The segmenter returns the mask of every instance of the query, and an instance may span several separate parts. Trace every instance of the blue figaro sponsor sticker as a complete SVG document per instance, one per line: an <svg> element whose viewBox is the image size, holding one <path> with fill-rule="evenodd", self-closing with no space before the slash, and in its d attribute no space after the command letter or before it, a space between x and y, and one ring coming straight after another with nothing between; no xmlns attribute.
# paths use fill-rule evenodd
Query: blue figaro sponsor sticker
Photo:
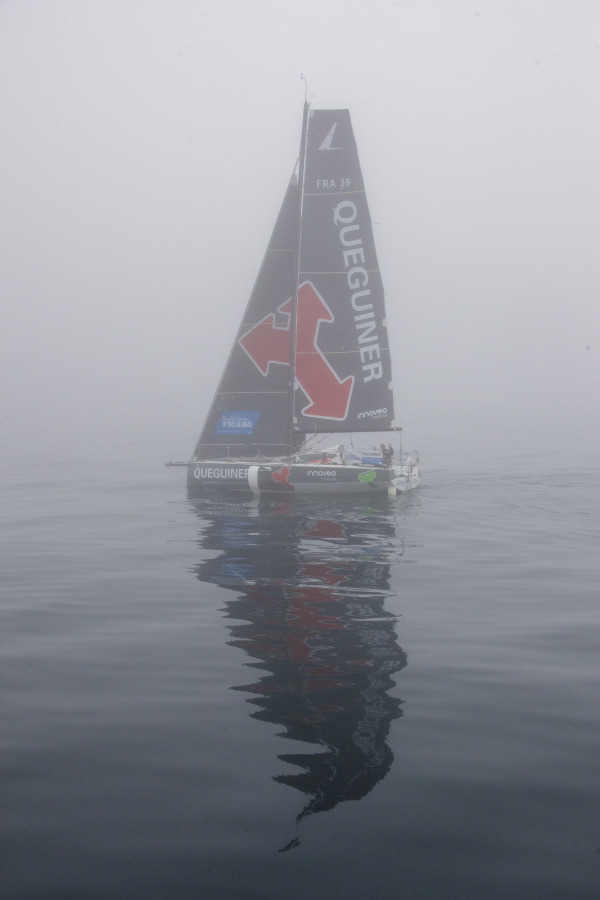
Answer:
<svg viewBox="0 0 600 900"><path fill-rule="evenodd" d="M214 430L214 434L245 435L251 435L255 428L260 415L260 411L234 410L229 410L221 413L219 420Z"/></svg>

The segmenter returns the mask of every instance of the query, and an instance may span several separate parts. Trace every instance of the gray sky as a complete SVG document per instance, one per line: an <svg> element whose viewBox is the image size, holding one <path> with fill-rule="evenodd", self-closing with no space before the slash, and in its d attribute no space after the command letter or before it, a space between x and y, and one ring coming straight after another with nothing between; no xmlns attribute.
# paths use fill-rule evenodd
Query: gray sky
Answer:
<svg viewBox="0 0 600 900"><path fill-rule="evenodd" d="M388 304L397 401L408 444L422 445L438 435L470 438L480 430L520 437L553 428L559 440L597 438L600 394L600 3L595 0L308 0L235 0L0 0L0 412L5 430L28 439L54 434L67 443L82 434L161 437L191 452L263 256L298 150L305 75L314 107L350 107L364 174Z"/></svg>

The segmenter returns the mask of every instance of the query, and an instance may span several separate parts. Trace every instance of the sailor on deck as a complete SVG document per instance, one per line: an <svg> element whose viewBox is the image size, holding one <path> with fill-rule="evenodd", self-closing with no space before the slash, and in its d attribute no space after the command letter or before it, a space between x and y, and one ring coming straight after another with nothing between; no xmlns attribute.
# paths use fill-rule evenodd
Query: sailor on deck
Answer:
<svg viewBox="0 0 600 900"><path fill-rule="evenodd" d="M345 456L344 445L339 445L332 461L332 463L339 465L345 464Z"/></svg>
<svg viewBox="0 0 600 900"><path fill-rule="evenodd" d="M383 465L387 467L391 467L392 458L394 454L394 451L390 443L388 443L388 447L387 449L383 443L380 446L382 454Z"/></svg>

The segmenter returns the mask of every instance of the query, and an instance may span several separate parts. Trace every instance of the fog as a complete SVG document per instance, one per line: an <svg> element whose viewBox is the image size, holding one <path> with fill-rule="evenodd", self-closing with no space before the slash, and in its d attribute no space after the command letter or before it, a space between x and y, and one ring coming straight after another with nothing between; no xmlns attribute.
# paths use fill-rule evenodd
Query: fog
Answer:
<svg viewBox="0 0 600 900"><path fill-rule="evenodd" d="M263 255L298 151L305 76L312 106L350 108L363 168L388 306L397 402L407 441L426 450L437 439L468 440L481 433L503 435L525 443L543 433L560 443L597 441L599 393L600 193L600 4L595 0L324 0L292 4L276 0L171 0L4 0L0 5L1 410L4 431L25 441L158 439L191 453Z"/></svg>

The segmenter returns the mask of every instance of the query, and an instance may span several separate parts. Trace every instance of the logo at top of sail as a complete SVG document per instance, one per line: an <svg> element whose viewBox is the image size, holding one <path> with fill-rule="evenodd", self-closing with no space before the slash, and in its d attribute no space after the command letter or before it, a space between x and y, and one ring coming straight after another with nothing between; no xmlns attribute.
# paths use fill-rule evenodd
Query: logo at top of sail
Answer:
<svg viewBox="0 0 600 900"><path fill-rule="evenodd" d="M337 123L334 123L317 150L322 151L341 149L340 147L333 147L332 143L337 126Z"/></svg>

